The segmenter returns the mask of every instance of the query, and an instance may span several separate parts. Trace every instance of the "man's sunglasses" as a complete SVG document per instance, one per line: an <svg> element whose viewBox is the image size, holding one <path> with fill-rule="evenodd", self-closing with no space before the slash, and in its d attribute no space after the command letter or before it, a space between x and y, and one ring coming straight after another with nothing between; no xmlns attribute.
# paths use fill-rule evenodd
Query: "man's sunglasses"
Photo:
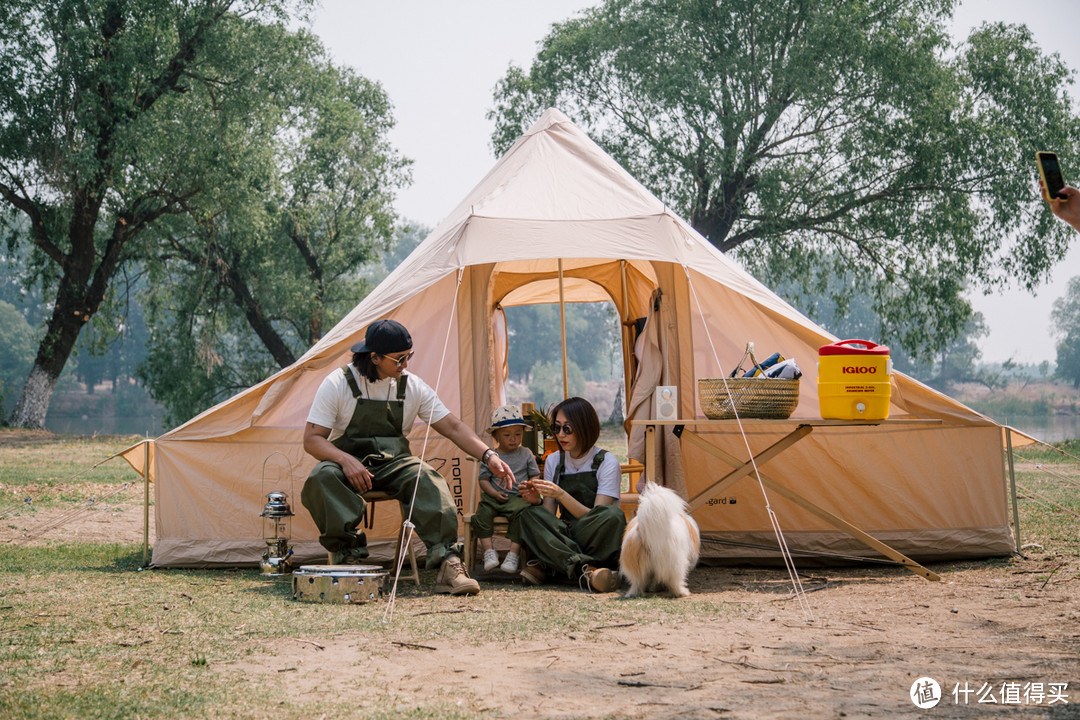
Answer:
<svg viewBox="0 0 1080 720"><path fill-rule="evenodd" d="M573 434L573 429L569 423L561 424L557 423L553 423L551 427L554 435L564 434L569 436Z"/></svg>
<svg viewBox="0 0 1080 720"><path fill-rule="evenodd" d="M403 355L396 357L388 355L383 355L383 357L390 359L395 362L398 368L402 367L406 362L412 358L416 351L410 351Z"/></svg>

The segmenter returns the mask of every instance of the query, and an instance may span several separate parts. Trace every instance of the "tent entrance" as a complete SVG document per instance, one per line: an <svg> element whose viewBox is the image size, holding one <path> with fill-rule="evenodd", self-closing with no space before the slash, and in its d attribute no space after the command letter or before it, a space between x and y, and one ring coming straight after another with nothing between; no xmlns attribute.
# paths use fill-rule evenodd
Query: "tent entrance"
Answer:
<svg viewBox="0 0 1080 720"><path fill-rule="evenodd" d="M543 260L505 261L492 266L489 289L492 314L494 396L502 402L530 401L542 406L564 399L564 385L568 395L581 395L594 404L602 421L624 418L631 382L637 370L632 346L658 281L653 262L604 258L559 258ZM562 323L568 323L566 350L566 382L562 370ZM545 376L538 382L534 368ZM559 372L552 373L551 362Z"/></svg>
<svg viewBox="0 0 1080 720"><path fill-rule="evenodd" d="M503 369L505 402L517 405L526 400L542 408L561 401L566 396L579 396L591 401L603 423L613 416L624 417L624 362L620 323L614 304L609 302L566 303L565 308L567 384L564 390L562 362L563 348L559 305L553 302L500 308L505 320L505 354L496 361Z"/></svg>

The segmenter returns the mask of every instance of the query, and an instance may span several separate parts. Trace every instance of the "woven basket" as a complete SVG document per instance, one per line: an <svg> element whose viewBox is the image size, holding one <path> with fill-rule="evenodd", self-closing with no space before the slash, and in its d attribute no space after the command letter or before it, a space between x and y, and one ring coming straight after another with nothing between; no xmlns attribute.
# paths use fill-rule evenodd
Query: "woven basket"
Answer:
<svg viewBox="0 0 1080 720"><path fill-rule="evenodd" d="M728 378L726 382L721 378L698 379L698 399L706 416L711 419L734 419L737 413L739 418L774 419L788 419L799 403L799 380L758 377L748 378Z"/></svg>

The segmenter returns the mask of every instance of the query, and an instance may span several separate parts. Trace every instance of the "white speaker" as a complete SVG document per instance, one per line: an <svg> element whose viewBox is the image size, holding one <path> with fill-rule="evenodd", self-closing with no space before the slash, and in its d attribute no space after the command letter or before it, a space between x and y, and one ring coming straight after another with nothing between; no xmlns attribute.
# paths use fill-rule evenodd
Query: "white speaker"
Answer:
<svg viewBox="0 0 1080 720"><path fill-rule="evenodd" d="M672 420L677 419L678 414L677 403L677 386L656 386L654 393L654 400L655 404L654 419L659 420Z"/></svg>

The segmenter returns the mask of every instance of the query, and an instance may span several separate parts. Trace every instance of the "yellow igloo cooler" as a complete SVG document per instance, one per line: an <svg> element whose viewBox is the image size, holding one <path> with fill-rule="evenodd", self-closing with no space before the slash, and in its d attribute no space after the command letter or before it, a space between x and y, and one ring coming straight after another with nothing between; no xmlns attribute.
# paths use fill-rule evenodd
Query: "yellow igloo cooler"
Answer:
<svg viewBox="0 0 1080 720"><path fill-rule="evenodd" d="M819 347L818 367L818 394L822 419L871 420L886 419L889 413L892 364L888 347L864 340L850 339Z"/></svg>

